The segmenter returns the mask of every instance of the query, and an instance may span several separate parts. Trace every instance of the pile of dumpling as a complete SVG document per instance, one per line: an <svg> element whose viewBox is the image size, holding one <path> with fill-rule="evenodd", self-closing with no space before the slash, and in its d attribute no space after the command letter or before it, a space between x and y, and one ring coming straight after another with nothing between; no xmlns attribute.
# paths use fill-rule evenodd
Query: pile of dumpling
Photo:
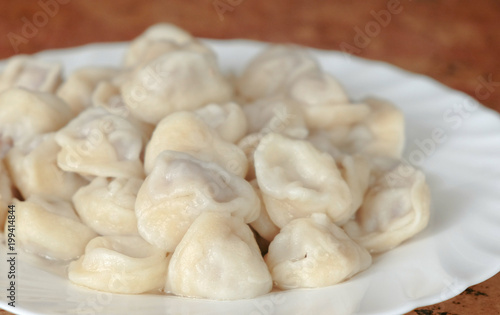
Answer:
<svg viewBox="0 0 500 315"><path fill-rule="evenodd" d="M334 77L323 72L315 59L304 50L294 46L272 45L253 59L239 76L220 73L214 51L184 31L169 24L159 24L148 29L129 45L122 68L87 67L75 71L63 80L60 66L26 56L16 56L9 60L0 78L0 206L2 227L8 203L16 206L16 243L23 250L49 259L69 262L68 277L75 284L108 292L130 294L158 291L191 297L225 300L251 298L268 293L273 289L313 288L334 285L368 268L372 261L371 254L390 250L422 230L429 221L429 191L422 172L401 161L401 154L404 144L404 116L389 102L371 98L352 103Z"/></svg>

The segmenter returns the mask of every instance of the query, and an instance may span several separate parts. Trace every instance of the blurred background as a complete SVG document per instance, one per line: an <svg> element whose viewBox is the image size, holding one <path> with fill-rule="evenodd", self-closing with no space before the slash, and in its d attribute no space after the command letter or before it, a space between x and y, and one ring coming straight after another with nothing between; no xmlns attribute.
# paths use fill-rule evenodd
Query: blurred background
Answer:
<svg viewBox="0 0 500 315"><path fill-rule="evenodd" d="M0 60L16 54L28 54L47 49L77 46L95 42L127 41L137 36L149 26L158 22L168 22L178 25L198 37L223 39L242 38L271 42L292 43L330 50L339 50L365 58L385 61L410 71L429 76L450 87L465 92L496 111L500 111L500 0L463 1L453 0L389 0L355 1L345 0L323 1L299 0L204 0L194 1L172 0L124 0L120 1L102 0L55 0L9 1L0 1ZM500 275L478 286L474 286L457 298L437 305L416 310L410 314L500 314Z"/></svg>

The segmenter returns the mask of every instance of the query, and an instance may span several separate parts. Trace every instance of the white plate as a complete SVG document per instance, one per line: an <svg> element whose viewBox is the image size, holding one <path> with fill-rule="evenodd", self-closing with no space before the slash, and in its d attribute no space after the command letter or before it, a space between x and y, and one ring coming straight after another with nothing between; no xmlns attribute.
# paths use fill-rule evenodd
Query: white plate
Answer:
<svg viewBox="0 0 500 315"><path fill-rule="evenodd" d="M347 57L337 52L311 50L317 57L325 70L338 78L354 100L369 95L383 97L397 104L405 114L407 122L407 144L405 158L422 168L427 175L432 194L432 213L429 226L419 235L397 248L376 258L369 269L342 284L322 289L296 290L283 293L273 293L256 299L227 302L196 300L160 295L141 295L133 296L105 294L74 286L65 279L37 269L20 260L18 266L17 305L15 309L8 307L6 298L7 278L5 274L0 274L0 307L19 314L246 314L395 314L407 312L416 307L436 303L453 297L469 286L481 282L494 275L500 270L500 161L500 120L498 114L481 106L465 94L447 88L428 78L403 71L388 64ZM43 52L39 55L44 59L61 61L69 72L79 67L89 65L118 65L123 55L125 43L93 45L70 49ZM247 41L207 41L217 52L222 68L226 71L239 71L265 44ZM445 141L437 144L432 138L435 132L444 132ZM3 248L1 264L5 264L5 248ZM416 140L426 144L419 147Z"/></svg>

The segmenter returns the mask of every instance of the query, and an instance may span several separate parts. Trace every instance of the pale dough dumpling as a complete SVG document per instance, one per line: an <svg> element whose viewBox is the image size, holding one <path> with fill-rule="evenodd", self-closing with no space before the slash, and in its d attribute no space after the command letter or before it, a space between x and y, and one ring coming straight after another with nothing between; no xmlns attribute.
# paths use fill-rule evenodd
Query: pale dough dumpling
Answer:
<svg viewBox="0 0 500 315"><path fill-rule="evenodd" d="M111 80L121 72L118 69L105 67L86 67L77 70L71 73L67 80L63 82L57 91L57 95L69 105L75 115L76 115L92 105L91 100L92 93L98 84L99 82Z"/></svg>
<svg viewBox="0 0 500 315"><path fill-rule="evenodd" d="M146 173L150 173L154 165L156 157L163 151L170 150L188 153L203 161L216 163L232 173L242 177L244 177L248 169L248 162L245 154L239 147L227 141L223 140L215 130L207 125L199 116L192 112L187 112L184 111L171 114L166 117L157 125L149 142L146 148L144 160L144 165Z"/></svg>
<svg viewBox="0 0 500 315"><path fill-rule="evenodd" d="M278 134L271 133L261 140L255 152L255 167L258 184L261 190L265 205L270 217L274 223L281 228L293 219L308 216L316 212L328 214L334 222L345 219L346 214L350 211L352 204L352 197L348 186L338 170L334 160L331 156L316 149L308 141L290 139Z"/></svg>
<svg viewBox="0 0 500 315"><path fill-rule="evenodd" d="M4 155L12 146L30 140L33 136L49 132L55 131L64 126L73 116L72 112L66 104L62 100L50 93L31 91L21 88L13 88L0 93L0 155Z"/></svg>
<svg viewBox="0 0 500 315"><path fill-rule="evenodd" d="M54 93L61 81L62 66L60 64L45 62L30 56L24 55L18 55L9 59L5 68L0 76L0 92L12 88L23 88L34 91Z"/></svg>
<svg viewBox="0 0 500 315"><path fill-rule="evenodd" d="M307 288L325 287L339 283L368 268L371 264L372 259L368 252L348 237L343 230L331 222L325 214L314 213L308 218L295 219L282 228L280 232L270 244L268 253L265 258L275 284L282 289Z"/></svg>
<svg viewBox="0 0 500 315"><path fill-rule="evenodd" d="M173 151L164 151L157 158L153 169L144 182L137 195L135 210L137 216L139 233L147 241L169 252L173 251L191 224L200 213L207 211L227 212L244 219L247 223L253 221L259 216L260 208L260 200L249 183L242 178L229 172L220 166L212 162L201 161L185 153Z"/></svg>
<svg viewBox="0 0 500 315"><path fill-rule="evenodd" d="M163 288L169 261L167 253L149 244L138 236L103 236L92 239L85 248L85 254L77 260L70 264L68 270L68 277L71 282L93 289L107 292L125 294L138 294L150 291L158 291Z"/></svg>
<svg viewBox="0 0 500 315"><path fill-rule="evenodd" d="M248 299L271 292L272 287L272 280L268 269L262 258L260 251L252 232L241 218L233 217L227 213L213 212L204 212L193 223L177 247L170 261L165 290L169 292L184 296L222 300Z"/></svg>
<svg viewBox="0 0 500 315"><path fill-rule="evenodd" d="M90 227L100 235L138 235L137 226L137 220L134 210L137 193L142 184L142 180L134 177L126 178L113 178L96 177L90 184L79 189L73 197L73 204L82 221Z"/></svg>
<svg viewBox="0 0 500 315"><path fill-rule="evenodd" d="M0 232L4 231L5 222L7 215L8 207L11 203L13 198L12 185L10 177L5 167L3 160L0 160Z"/></svg>
<svg viewBox="0 0 500 315"><path fill-rule="evenodd" d="M133 115L139 119L149 123L155 124L172 112L183 110L194 110L212 102L217 103L229 101L232 95L232 87L221 73L215 60L203 53L190 51L177 50L162 55L143 66L137 68L123 84L121 90L124 101Z"/></svg>
<svg viewBox="0 0 500 315"><path fill-rule="evenodd" d="M69 201L77 190L88 183L85 179L75 173L67 172L59 168L57 164L57 155L61 148L56 143L54 137L54 132L34 137L31 141L20 146L16 146L9 151L6 157L6 164L13 179L15 185L25 199L32 195L47 195L54 196Z"/></svg>
<svg viewBox="0 0 500 315"><path fill-rule="evenodd" d="M217 131L221 138L228 142L235 143L245 136L248 128L247 124L247 120L242 108L237 104L233 102L229 102L221 105L212 103L205 106L195 111L195 114L201 118L207 125Z"/></svg>
<svg viewBox="0 0 500 315"><path fill-rule="evenodd" d="M398 166L380 176L367 192L363 204L356 214L355 219L345 224L343 228L350 237L370 251L376 253L390 250L419 232L427 226L430 214L430 193L423 173L413 168L409 165L399 164Z"/></svg>
<svg viewBox="0 0 500 315"><path fill-rule="evenodd" d="M294 80L301 75L312 72L319 72L320 68L316 60L308 54L306 50L294 46L278 45L272 45L257 56L251 61L237 81L237 90L244 98L251 101L268 96L285 93L287 86Z"/></svg>
<svg viewBox="0 0 500 315"><path fill-rule="evenodd" d="M76 258L83 254L86 244L93 238L97 236L97 234L81 222L70 203L54 197L43 197L35 195L29 197L26 201L20 201L15 198L16 220L16 244L25 251L50 259L65 260L71 260Z"/></svg>
<svg viewBox="0 0 500 315"><path fill-rule="evenodd" d="M274 224L270 218L265 206L262 196L261 192L256 179L250 181L250 183L254 189L259 198L261 202L261 209L259 217L255 221L250 222L250 226L264 239L269 242L273 240L275 236L279 233L280 229Z"/></svg>
<svg viewBox="0 0 500 315"><path fill-rule="evenodd" d="M55 140L62 148L57 157L59 167L64 170L85 175L108 177L143 177L143 167L140 157L146 137L139 128L124 118L111 114L102 108L89 108L56 133Z"/></svg>

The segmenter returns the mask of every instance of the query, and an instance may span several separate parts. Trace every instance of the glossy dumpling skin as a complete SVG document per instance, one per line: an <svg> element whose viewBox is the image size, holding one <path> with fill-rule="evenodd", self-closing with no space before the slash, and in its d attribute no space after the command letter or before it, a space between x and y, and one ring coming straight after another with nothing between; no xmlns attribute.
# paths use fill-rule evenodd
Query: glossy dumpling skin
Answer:
<svg viewBox="0 0 500 315"><path fill-rule="evenodd" d="M16 244L21 248L26 251L46 258L60 260L71 260L76 258L83 254L86 244L97 235L97 234L81 222L70 203L53 197L44 197L33 195L25 201L15 200L16 218Z"/></svg>
<svg viewBox="0 0 500 315"><path fill-rule="evenodd" d="M352 197L348 186L337 168L335 161L329 154L318 151L308 141L290 139L278 134L271 133L264 137L260 142L255 152L255 167L258 184L261 190L265 205L271 219L275 225L281 228L295 218L306 217L313 213L326 213L335 222L344 220L350 216Z"/></svg>
<svg viewBox="0 0 500 315"><path fill-rule="evenodd" d="M201 118L205 123L216 131L223 140L233 143L235 143L246 135L248 127L247 119L241 106L233 102L229 102L224 104L217 104L211 103L195 111L195 114Z"/></svg>
<svg viewBox="0 0 500 315"><path fill-rule="evenodd" d="M273 240L275 236L279 233L280 229L273 223L268 213L263 200L261 192L256 179L253 179L250 183L254 189L259 198L261 202L261 210L258 218L250 223L250 226L264 239L269 242Z"/></svg>
<svg viewBox="0 0 500 315"><path fill-rule="evenodd" d="M367 191L363 204L356 214L354 219L346 223L343 227L348 235L371 252L377 253L389 250L415 235L427 226L430 215L430 192L425 180L425 175L419 170L415 169L409 165L399 164L397 166L383 173Z"/></svg>
<svg viewBox="0 0 500 315"><path fill-rule="evenodd" d="M146 178L137 195L135 209L138 221L138 229L141 236L150 243L171 253L180 241L182 237L197 216L206 211L226 212L244 219L247 223L253 221L259 216L260 208L260 200L249 183L242 178L229 172L215 163L202 161L188 154L174 151L163 151L156 160L153 170Z"/></svg>
<svg viewBox="0 0 500 315"><path fill-rule="evenodd" d="M140 156L146 138L141 129L129 121L119 116L111 114L102 108L89 108L56 133L55 139L58 144L62 148L58 155L57 160L59 167L64 170L85 175L108 177L143 177L143 167Z"/></svg>
<svg viewBox="0 0 500 315"><path fill-rule="evenodd" d="M69 201L77 190L89 182L75 173L64 171L57 166L57 155L60 149L54 138L55 134L51 133L34 137L29 143L12 148L7 155L6 159L6 163L15 185L25 199L32 195L47 195L54 196Z"/></svg>
<svg viewBox="0 0 500 315"><path fill-rule="evenodd" d="M138 191L142 184L143 180L134 177L126 178L111 178L97 177L89 184L81 188L74 194L72 199L76 210L83 222L90 227L100 235L138 235L137 226L137 221L134 210L136 197Z"/></svg>
<svg viewBox="0 0 500 315"><path fill-rule="evenodd" d="M183 111L171 114L164 118L156 127L145 151L144 165L146 173L150 173L157 157L162 151L170 150L188 153L203 161L216 163L232 173L243 178L247 172L248 166L248 162L246 156L239 147L221 138L218 132L205 123L197 114L192 112Z"/></svg>
<svg viewBox="0 0 500 315"><path fill-rule="evenodd" d="M138 236L100 236L91 240L86 247L84 255L69 265L68 272L68 277L71 282L93 289L107 292L125 294L138 294L163 288L167 270L169 258L165 252L149 244Z"/></svg>
<svg viewBox="0 0 500 315"><path fill-rule="evenodd" d="M204 212L193 223L177 247L170 261L166 284L166 291L179 295L193 297L221 300L249 299L269 292L272 288L272 280L266 265L263 260L252 232L241 218L231 216L227 213L213 212Z"/></svg>
<svg viewBox="0 0 500 315"><path fill-rule="evenodd" d="M362 247L349 238L342 229L337 226L324 214L314 213L311 217L295 219L288 223L272 241L265 259L276 285L281 289L312 288L334 285L347 279L370 266L372 260L370 254Z"/></svg>

